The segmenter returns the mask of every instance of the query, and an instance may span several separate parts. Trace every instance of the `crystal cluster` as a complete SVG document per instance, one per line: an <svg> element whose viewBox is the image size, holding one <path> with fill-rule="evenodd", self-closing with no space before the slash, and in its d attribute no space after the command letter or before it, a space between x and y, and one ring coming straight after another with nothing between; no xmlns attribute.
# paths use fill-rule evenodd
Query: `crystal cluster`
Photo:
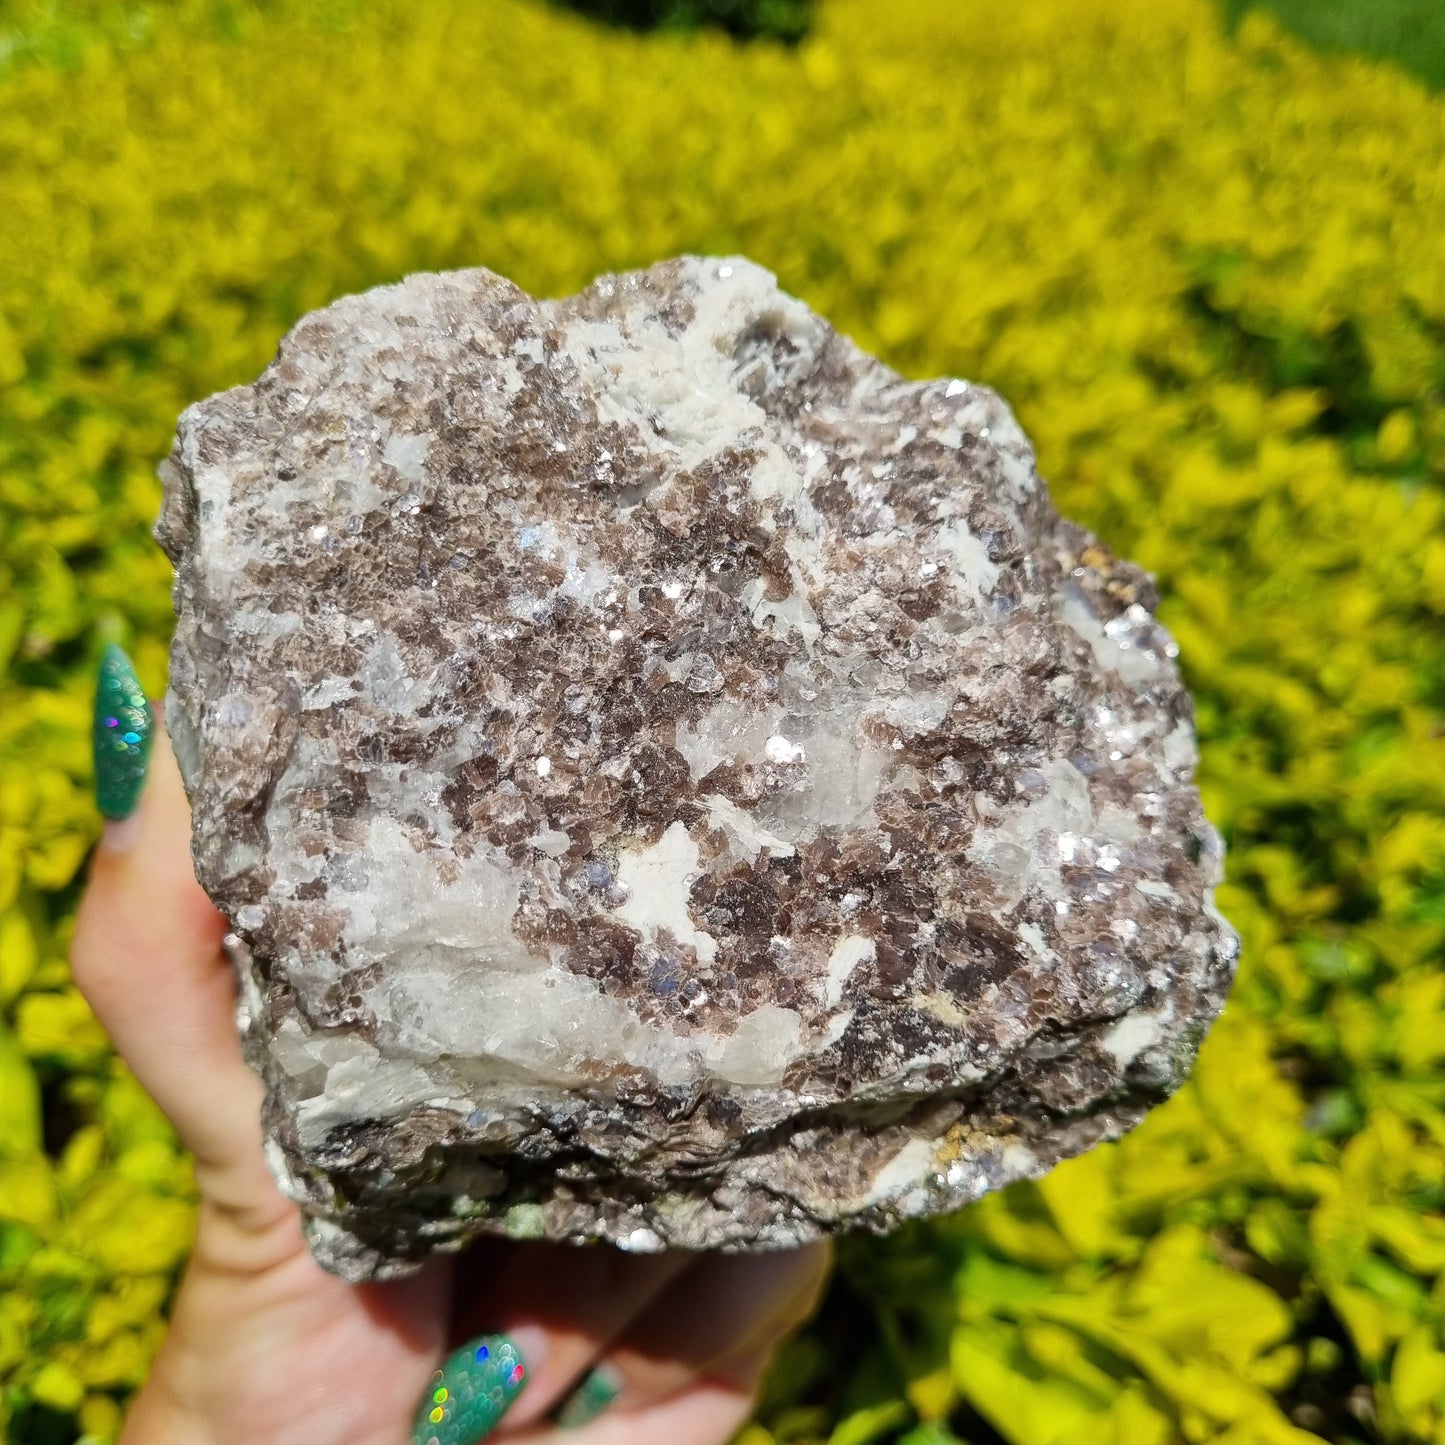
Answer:
<svg viewBox="0 0 1445 1445"><path fill-rule="evenodd" d="M958 379L911 383L862 351L746 259L684 256L542 301L487 269L413 276L306 316L259 380L193 405L181 417L156 534L178 570L168 726L192 803L197 876L232 923L246 1055L267 1081L267 1153L323 1264L351 1280L397 1274L484 1231L520 1237L605 1238L627 1249L784 1247L830 1231L951 1209L1124 1131L1179 1084L1230 983L1238 943L1211 903L1222 853L1195 791L1191 711L1148 577L1056 513L1013 414L993 391Z"/></svg>

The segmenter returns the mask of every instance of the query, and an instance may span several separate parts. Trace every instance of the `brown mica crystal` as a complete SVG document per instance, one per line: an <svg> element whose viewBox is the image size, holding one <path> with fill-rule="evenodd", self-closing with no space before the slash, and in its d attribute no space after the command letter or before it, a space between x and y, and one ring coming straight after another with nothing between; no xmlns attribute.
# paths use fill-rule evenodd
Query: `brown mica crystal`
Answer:
<svg viewBox="0 0 1445 1445"><path fill-rule="evenodd" d="M1230 984L1238 943L1211 903L1222 851L1195 792L1192 716L1148 577L1055 512L1023 433L997 394L959 379L911 383L854 345L747 259L683 256L543 302L488 269L424 275L342 300L301 320L260 379L190 407L181 418L157 535L178 570L168 724L191 800L198 877L233 925L246 1055L267 1081L267 1153L324 1266L352 1280L398 1274L481 1233L611 1241L625 1248L767 1248L953 1208L1121 1133L1179 1085Z"/></svg>

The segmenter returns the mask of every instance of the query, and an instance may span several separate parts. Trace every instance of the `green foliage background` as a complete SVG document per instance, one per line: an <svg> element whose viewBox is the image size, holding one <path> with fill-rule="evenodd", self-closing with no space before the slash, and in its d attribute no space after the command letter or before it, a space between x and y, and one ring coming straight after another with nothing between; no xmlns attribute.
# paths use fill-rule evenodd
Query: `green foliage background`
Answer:
<svg viewBox="0 0 1445 1445"><path fill-rule="evenodd" d="M1437 88L1445 88L1445 7L1436 0L1225 0L1226 16L1235 21L1252 5L1261 5L1295 33L1321 47L1336 50L1351 50L1388 58L1408 68Z"/></svg>
<svg viewBox="0 0 1445 1445"><path fill-rule="evenodd" d="M1131 1136L945 1221L847 1245L826 1309L779 1364L747 1443L1164 1445L1168 1442L1445 1441L1445 726L1445 103L1386 65L1310 53L1252 12L1228 35L1208 0L1018 0L1003 10L942 0L828 0L803 43L734 45L718 33L638 35L516 0L181 0L162 6L0 2L0 1388L0 1423L23 1445L114 1438L123 1401L145 1374L191 1225L190 1166L70 985L64 956L81 867L99 826L89 798L88 715L93 668L105 640L129 647L152 694L164 688L169 569L148 536L159 498L154 469L187 402L256 375L303 311L411 270L486 264L545 296L681 251L745 254L907 376L962 375L994 384L1016 406L1061 506L1157 575L1198 708L1205 802L1231 848L1221 904L1246 940L1238 986L1187 1087Z"/></svg>

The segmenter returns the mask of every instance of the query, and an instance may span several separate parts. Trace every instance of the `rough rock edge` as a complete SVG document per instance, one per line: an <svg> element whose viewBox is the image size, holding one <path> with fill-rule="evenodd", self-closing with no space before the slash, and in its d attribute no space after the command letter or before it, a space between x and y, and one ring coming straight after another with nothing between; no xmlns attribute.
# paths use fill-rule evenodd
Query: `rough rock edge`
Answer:
<svg viewBox="0 0 1445 1445"><path fill-rule="evenodd" d="M619 1165L566 1142L567 1119L557 1116L527 1140L532 1153L496 1155L509 1171L505 1187L484 1202L484 1215L456 1211L479 1148L459 1115L422 1106L378 1129L341 1127L322 1148L303 1149L272 1054L267 1019L276 994L239 937L232 948L242 983L240 1014L248 1058L268 1078L268 1160L282 1188L305 1209L311 1246L323 1266L351 1280L411 1272L432 1251L458 1249L481 1231L523 1237L602 1238L637 1251L665 1247L782 1248L843 1227L889 1228L903 1218L952 1208L1124 1132L1181 1082L1231 978L1238 945L1208 899L1220 872L1218 840L1200 816L1192 822L1202 865L1196 917L1214 938L1189 975L1194 1011L1121 1068L1116 1089L1086 1097L1078 1114L1039 1108L1028 1077L1043 1065L1031 1038L990 1073L941 1090L920 1076L859 1092L816 1109L796 1108L735 1140L690 1182L665 1158ZM194 618L204 581L191 548L197 501L192 472L197 438L220 404L244 425L255 413L247 386L187 410L165 477L168 497L156 534L177 566L176 610ZM921 1143L928 1147L879 1199L829 1217L827 1191L791 1196L778 1177L777 1160L816 1162L836 1152L838 1169L857 1172L868 1154L879 1178ZM198 631L177 630L167 714L189 795L204 808L206 781L197 720L206 698L193 685L208 661L193 647ZM1152 613L1148 580L1049 509L1054 543L1094 602L1109 593ZM551 305L559 315L607 314L617 293L685 291L683 271L725 262L681 257L644 272L601 278L579 296ZM280 721L249 762L275 785L288 747L285 699L274 693ZM214 868L198 826L197 872L242 935L240 902ZM1067 1041L1070 1055L1099 1047L1107 1031L1144 1005L1082 1020ZM830 337L899 397L919 398L937 383L908 384L839 337ZM310 316L283 341L273 373L308 326L404 288L384 288ZM492 272L409 278L404 286L472 282L533 303ZM1011 422L1005 406L983 388L971 388L1001 424ZM1187 707L1170 663L1164 692L1181 711ZM1151 618L1153 646L1168 640ZM926 1060L936 1073L945 1061L936 1053ZM596 1102L617 1111L618 1101L602 1096ZM375 1187L378 1160L387 1183Z"/></svg>

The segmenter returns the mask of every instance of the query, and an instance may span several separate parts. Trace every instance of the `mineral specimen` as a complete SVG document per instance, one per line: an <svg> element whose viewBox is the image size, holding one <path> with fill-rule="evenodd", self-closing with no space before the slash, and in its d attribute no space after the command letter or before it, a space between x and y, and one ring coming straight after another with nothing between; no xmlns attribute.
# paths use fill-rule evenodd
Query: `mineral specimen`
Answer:
<svg viewBox="0 0 1445 1445"><path fill-rule="evenodd" d="M266 1077L268 1155L324 1266L350 1279L391 1276L481 1233L611 1241L627 1249L775 1247L954 1207L1125 1131L1179 1084L1230 983L1238 943L1211 903L1222 851L1194 790L1191 711L1148 577L1056 513L1010 409L990 390L958 379L911 383L866 354L746 259L684 256L541 302L488 269L424 275L341 300L301 320L260 379L190 407L181 417L156 534L178 570L168 724L192 804L197 876L233 925L246 1056Z"/></svg>

